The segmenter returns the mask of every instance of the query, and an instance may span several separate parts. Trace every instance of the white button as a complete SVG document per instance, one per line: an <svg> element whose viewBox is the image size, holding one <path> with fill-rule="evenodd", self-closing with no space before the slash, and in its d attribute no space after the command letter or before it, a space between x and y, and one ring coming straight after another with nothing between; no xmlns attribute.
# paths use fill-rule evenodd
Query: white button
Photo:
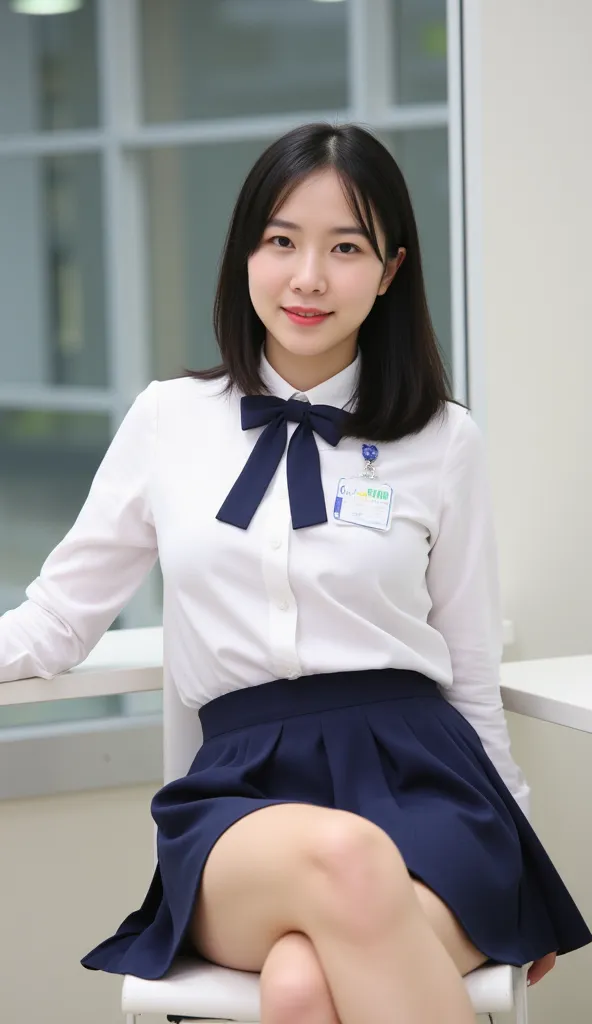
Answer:
<svg viewBox="0 0 592 1024"><path fill-rule="evenodd" d="M284 611L288 610L290 606L288 601L287 600L283 600L279 602L278 603L278 608L283 611Z"/></svg>
<svg viewBox="0 0 592 1024"><path fill-rule="evenodd" d="M301 393L296 393L292 396L295 400L307 403L309 402L309 400L305 394Z"/></svg>
<svg viewBox="0 0 592 1024"><path fill-rule="evenodd" d="M300 674L296 671L288 674L286 678L290 680L294 680L299 677L297 676Z"/></svg>
<svg viewBox="0 0 592 1024"><path fill-rule="evenodd" d="M276 537L271 540L271 547L275 550L276 550L280 549L282 545L282 541L280 537Z"/></svg>

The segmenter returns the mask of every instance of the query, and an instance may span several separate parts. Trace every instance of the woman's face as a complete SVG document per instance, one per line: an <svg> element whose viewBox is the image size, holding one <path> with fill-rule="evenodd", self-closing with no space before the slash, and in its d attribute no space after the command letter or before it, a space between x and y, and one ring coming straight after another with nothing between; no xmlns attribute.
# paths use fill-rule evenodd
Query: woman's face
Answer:
<svg viewBox="0 0 592 1024"><path fill-rule="evenodd" d="M309 176L295 189L266 227L260 245L248 261L249 290L254 309L266 328L266 354L281 374L282 361L294 364L295 357L315 357L336 372L350 363L355 355L359 327L370 311L377 297L386 291L405 255L404 250L384 268L354 218L335 171L328 169ZM379 226L376 231L382 253L385 249L385 237Z"/></svg>

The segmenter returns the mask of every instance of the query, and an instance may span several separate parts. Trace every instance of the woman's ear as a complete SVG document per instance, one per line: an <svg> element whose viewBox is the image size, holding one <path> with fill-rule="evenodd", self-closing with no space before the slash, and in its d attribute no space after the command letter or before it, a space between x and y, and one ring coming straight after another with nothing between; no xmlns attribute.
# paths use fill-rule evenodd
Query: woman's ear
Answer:
<svg viewBox="0 0 592 1024"><path fill-rule="evenodd" d="M388 260L377 294L379 296L384 295L402 264L406 256L406 248L400 247L397 252L397 256Z"/></svg>

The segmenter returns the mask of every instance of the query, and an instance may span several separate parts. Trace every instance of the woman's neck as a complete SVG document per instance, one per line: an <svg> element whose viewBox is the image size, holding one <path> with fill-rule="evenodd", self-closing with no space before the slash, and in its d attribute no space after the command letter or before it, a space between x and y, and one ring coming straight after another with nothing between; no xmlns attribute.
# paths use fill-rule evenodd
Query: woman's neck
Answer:
<svg viewBox="0 0 592 1024"><path fill-rule="evenodd" d="M297 391L306 392L334 377L353 362L357 354L357 343L339 345L326 352L315 355L300 355L289 351L275 340L268 337L264 347L266 358L274 370Z"/></svg>

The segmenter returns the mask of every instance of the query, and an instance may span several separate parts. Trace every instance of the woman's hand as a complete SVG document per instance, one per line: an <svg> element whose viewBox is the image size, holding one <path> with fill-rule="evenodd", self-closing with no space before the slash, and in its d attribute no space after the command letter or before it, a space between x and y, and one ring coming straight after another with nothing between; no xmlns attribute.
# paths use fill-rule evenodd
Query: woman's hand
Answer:
<svg viewBox="0 0 592 1024"><path fill-rule="evenodd" d="M542 979L555 965L557 957L557 952L551 952L533 963L529 969L527 974L528 984L532 986Z"/></svg>

